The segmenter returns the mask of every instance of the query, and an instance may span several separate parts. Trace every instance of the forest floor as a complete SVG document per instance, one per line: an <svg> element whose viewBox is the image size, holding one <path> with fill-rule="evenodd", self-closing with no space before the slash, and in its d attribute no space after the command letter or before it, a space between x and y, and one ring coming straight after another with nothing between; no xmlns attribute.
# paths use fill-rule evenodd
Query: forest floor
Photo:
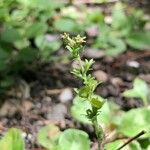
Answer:
<svg viewBox="0 0 150 150"><path fill-rule="evenodd" d="M21 129L24 133L26 140L26 149L33 150L45 150L38 145L36 137L39 128L50 123L58 125L62 131L68 128L76 128L81 129L87 132L92 140L93 141L92 150L96 150L95 145L95 135L92 126L88 125L84 125L77 122L71 117L70 110L75 94L73 88L79 87L83 84L77 80L70 72L73 62L68 61L64 63L54 63L40 64L35 72L30 70L25 72L20 79L17 79L16 86L10 89L2 99L0 107L0 136L3 136L5 132L8 128L12 127L16 127ZM128 100L121 95L123 91L132 87L133 80L138 77L146 81L150 86L150 51L141 51L129 50L122 54L118 56L114 57L105 56L103 52L90 48L86 48L83 57L88 59L93 58L95 61L95 65L94 63L92 73L96 78L97 80L102 82L98 87L96 91L97 94L120 105L122 109L126 111L132 108L136 108L142 105L141 101L133 99ZM58 56L67 52L65 52L60 50Z"/></svg>

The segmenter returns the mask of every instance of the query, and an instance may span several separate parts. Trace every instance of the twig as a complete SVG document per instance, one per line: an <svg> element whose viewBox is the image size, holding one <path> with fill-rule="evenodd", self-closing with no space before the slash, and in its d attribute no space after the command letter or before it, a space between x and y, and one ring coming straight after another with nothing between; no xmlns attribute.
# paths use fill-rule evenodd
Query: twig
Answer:
<svg viewBox="0 0 150 150"><path fill-rule="evenodd" d="M143 129L142 131L133 137L131 138L127 141L121 146L116 150L120 150L130 143L134 140L138 138L144 134L146 133Z"/></svg>

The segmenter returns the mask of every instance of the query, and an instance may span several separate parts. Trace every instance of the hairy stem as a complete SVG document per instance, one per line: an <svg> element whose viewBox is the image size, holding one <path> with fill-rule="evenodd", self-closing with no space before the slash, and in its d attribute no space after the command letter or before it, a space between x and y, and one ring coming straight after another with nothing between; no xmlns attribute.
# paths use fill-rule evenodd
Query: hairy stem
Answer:
<svg viewBox="0 0 150 150"><path fill-rule="evenodd" d="M82 73L83 71L84 70L82 61L80 57L77 58L79 59L77 59L79 63L79 65L81 69Z"/></svg>
<svg viewBox="0 0 150 150"><path fill-rule="evenodd" d="M98 142L98 150L104 150L103 145L102 147L103 135L103 131L101 127L98 123L97 118L97 116L94 116L92 120L92 124L93 123L96 134Z"/></svg>

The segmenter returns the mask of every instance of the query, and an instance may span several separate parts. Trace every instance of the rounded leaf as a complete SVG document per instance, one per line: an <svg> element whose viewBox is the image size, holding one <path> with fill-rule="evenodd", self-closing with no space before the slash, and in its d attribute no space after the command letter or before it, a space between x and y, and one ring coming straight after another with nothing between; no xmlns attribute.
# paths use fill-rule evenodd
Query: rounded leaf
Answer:
<svg viewBox="0 0 150 150"><path fill-rule="evenodd" d="M126 136L132 137L136 135L143 130L147 131L147 134L144 135L150 137L150 109L146 108L139 108L137 109L133 109L124 114L120 125L119 127L119 131Z"/></svg>
<svg viewBox="0 0 150 150"><path fill-rule="evenodd" d="M67 150L65 149L70 150L90 150L90 141L87 133L83 131L76 129L67 129L69 130L65 130L61 135L59 139L59 145L61 148L61 150Z"/></svg>
<svg viewBox="0 0 150 150"><path fill-rule="evenodd" d="M73 104L71 108L71 115L77 120L83 123L89 123L87 124L91 123L87 117L86 116L86 111L87 109L91 109L91 105L90 105L89 101L85 100L82 98L78 96L78 97L75 98L73 102Z"/></svg>
<svg viewBox="0 0 150 150"><path fill-rule="evenodd" d="M52 149L56 148L58 138L60 134L59 128L57 126L50 124L52 125L48 125L44 127L43 127L38 131L37 138L39 144L46 148L51 150Z"/></svg>
<svg viewBox="0 0 150 150"><path fill-rule="evenodd" d="M21 134L23 133L18 129L14 128L10 128L12 129L9 129L5 136L1 139L3 140L0 140L0 149L3 150L25 150L25 146L24 141Z"/></svg>

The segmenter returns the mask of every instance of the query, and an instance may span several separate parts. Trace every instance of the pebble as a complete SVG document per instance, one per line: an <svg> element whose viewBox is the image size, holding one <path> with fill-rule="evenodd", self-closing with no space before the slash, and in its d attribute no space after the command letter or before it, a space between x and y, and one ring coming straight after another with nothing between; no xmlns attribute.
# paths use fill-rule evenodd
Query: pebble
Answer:
<svg viewBox="0 0 150 150"><path fill-rule="evenodd" d="M42 105L39 101L38 103L35 104L35 106L37 109L41 109Z"/></svg>
<svg viewBox="0 0 150 150"><path fill-rule="evenodd" d="M115 97L119 95L119 89L114 87L115 86L109 85L108 87L108 91L109 95L114 96Z"/></svg>
<svg viewBox="0 0 150 150"><path fill-rule="evenodd" d="M66 103L72 100L73 98L73 94L71 89L69 88L67 88L63 90L62 91L59 96L59 99L61 103Z"/></svg>
<svg viewBox="0 0 150 150"><path fill-rule="evenodd" d="M139 68L140 64L136 61L127 61L127 66L134 68Z"/></svg>
<svg viewBox="0 0 150 150"><path fill-rule="evenodd" d="M7 116L11 117L12 116L18 111L18 110L17 106L16 108L17 104L16 105L15 107L15 105L14 103L11 103L11 100L6 100L8 101L5 101L0 109L0 117ZM18 100L14 101L17 103L17 101Z"/></svg>
<svg viewBox="0 0 150 150"><path fill-rule="evenodd" d="M98 81L107 82L108 81L108 77L107 73L101 70L97 70L96 72L95 70L93 74Z"/></svg>
<svg viewBox="0 0 150 150"><path fill-rule="evenodd" d="M59 39L59 36L57 35L50 34L46 34L45 37L46 40L50 42L55 41Z"/></svg>
<svg viewBox="0 0 150 150"><path fill-rule="evenodd" d="M25 139L27 135L25 132L22 132L22 137Z"/></svg>
<svg viewBox="0 0 150 150"><path fill-rule="evenodd" d="M43 99L43 101L48 102L46 103L51 103L52 100L51 97L47 96L46 95Z"/></svg>
<svg viewBox="0 0 150 150"><path fill-rule="evenodd" d="M49 111L46 117L47 117L47 119L54 121L59 121L64 120L65 116L67 113L67 109L65 105L63 104L56 104L52 107L51 111Z"/></svg>
<svg viewBox="0 0 150 150"><path fill-rule="evenodd" d="M32 134L28 134L28 136L27 136L29 140L32 140L32 136L33 138Z"/></svg>
<svg viewBox="0 0 150 150"><path fill-rule="evenodd" d="M1 122L0 120L1 124L5 125L9 122L8 118L1 118Z"/></svg>
<svg viewBox="0 0 150 150"><path fill-rule="evenodd" d="M91 48L87 48L84 52L83 54L86 58L99 59L104 57L105 55L104 51L100 50L101 49Z"/></svg>
<svg viewBox="0 0 150 150"><path fill-rule="evenodd" d="M22 107L21 108L23 112L24 110L27 111L31 110L34 106L32 102L28 100L24 100L22 103Z"/></svg>
<svg viewBox="0 0 150 150"><path fill-rule="evenodd" d="M111 83L116 87L120 87L120 86L124 85L123 80L122 79L118 77L115 77L111 79Z"/></svg>
<svg viewBox="0 0 150 150"><path fill-rule="evenodd" d="M108 94L108 91L105 87L101 88L98 87L96 91L98 92L96 93L100 93L101 96L105 98L107 98Z"/></svg>
<svg viewBox="0 0 150 150"><path fill-rule="evenodd" d="M111 24L113 20L112 17L113 16L106 16L104 20L106 22L104 23Z"/></svg>
<svg viewBox="0 0 150 150"><path fill-rule="evenodd" d="M98 29L99 31L98 26L94 26L96 25L90 27L89 26L86 30L87 35L90 37L94 37L98 35L99 32Z"/></svg>

